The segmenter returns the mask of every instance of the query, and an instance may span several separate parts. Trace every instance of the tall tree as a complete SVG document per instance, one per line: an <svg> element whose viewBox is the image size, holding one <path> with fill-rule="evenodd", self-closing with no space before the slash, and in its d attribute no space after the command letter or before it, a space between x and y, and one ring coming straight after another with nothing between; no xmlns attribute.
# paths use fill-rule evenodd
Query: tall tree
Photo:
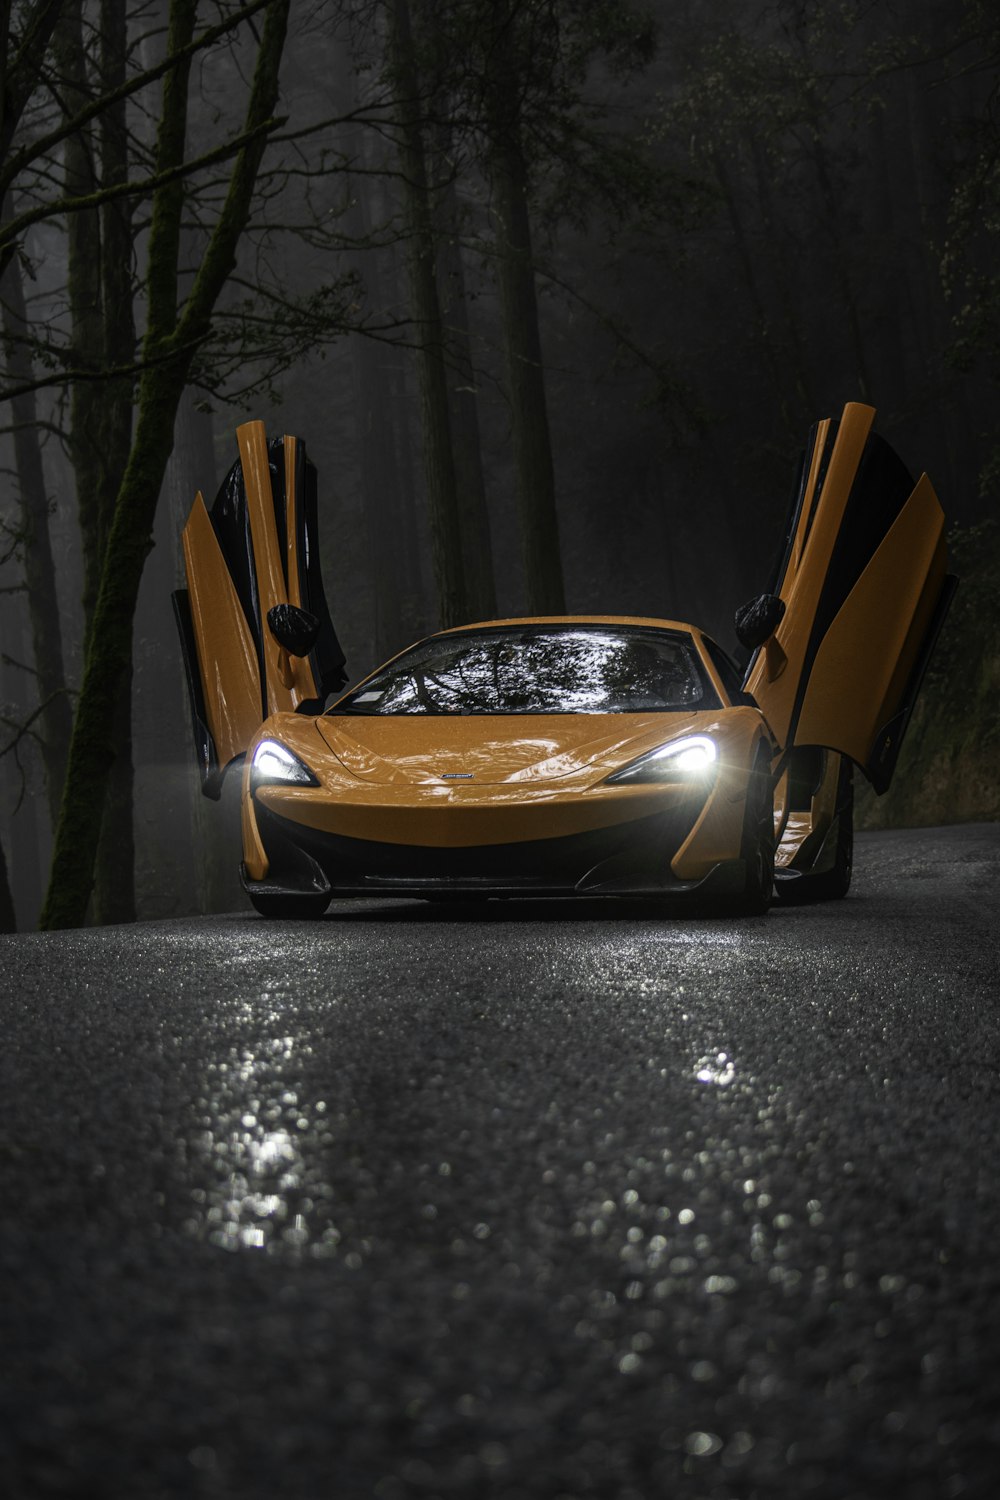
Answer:
<svg viewBox="0 0 1000 1500"><path fill-rule="evenodd" d="M482 452L479 416L481 377L473 356L471 320L461 236L462 216L453 175L449 170L439 193L439 274L443 324L447 343L450 415L460 510L467 599L470 616L483 621L494 617L497 607L491 532ZM451 163L446 143L439 149L445 162Z"/></svg>
<svg viewBox="0 0 1000 1500"><path fill-rule="evenodd" d="M534 614L561 614L566 610L553 463L539 323L528 199L528 175L516 110L501 107L517 100L517 78L512 66L509 78L498 77L490 125L493 140L489 165L496 230L497 269L501 292L516 493L521 529L528 611Z"/></svg>
<svg viewBox="0 0 1000 1500"><path fill-rule="evenodd" d="M9 881L6 861L2 844L0 842L0 933L8 933L15 932L17 927L14 906Z"/></svg>
<svg viewBox="0 0 1000 1500"><path fill-rule="evenodd" d="M64 0L29 0L16 10L10 0L6 0L0 8L0 210L2 210L12 177L10 158L12 145L26 109L37 88L44 58L60 16ZM14 252L14 242L8 239L0 248L0 273L4 269Z"/></svg>
<svg viewBox="0 0 1000 1500"><path fill-rule="evenodd" d="M274 118L290 0L272 0L267 4L239 148L231 169L225 198L187 296L179 295L179 254L185 195L181 171L185 158L191 50L196 14L196 0L171 0L168 36L168 53L186 58L165 77L157 138L154 191L147 255L147 312L134 434L104 554L98 598L86 636L84 675L73 729L67 778L56 838L52 873L41 921L43 928L80 925L90 896L103 805L114 748L110 735L120 686L130 667L134 616L144 561L150 547L156 505L172 445L175 416L195 354L209 335L216 304L235 265L238 246L250 216L256 178Z"/></svg>
<svg viewBox="0 0 1000 1500"><path fill-rule="evenodd" d="M565 602L554 471L537 294L537 267L533 225L540 198L550 195L549 224L563 217L572 195L571 178L602 204L626 198L639 181L637 153L598 122L599 107L589 88L598 64L610 73L630 71L650 60L655 32L650 16L638 5L608 6L604 0L447 0L422 7L421 52L428 93L439 113L451 119L452 139L485 180L495 229L492 252L500 293L511 437L528 606L534 612L562 612Z"/></svg>
<svg viewBox="0 0 1000 1500"><path fill-rule="evenodd" d="M412 311L419 343L418 351L425 479L435 577L441 623L446 627L463 623L468 617L457 488L449 406L445 340L437 278L436 255L437 245L421 115L423 106L409 0L390 0L390 75L398 96L398 141L409 236L409 265Z"/></svg>
<svg viewBox="0 0 1000 1500"><path fill-rule="evenodd" d="M12 259L0 281L0 299L6 347L6 374L18 392L9 402L20 503L19 522L38 702L41 707L39 726L49 811L53 828L61 799L71 727L71 709L65 681L62 638L54 561L49 526L49 500L40 445L28 322L19 261Z"/></svg>
<svg viewBox="0 0 1000 1500"><path fill-rule="evenodd" d="M71 387L69 449L74 471L84 564L83 606L86 623L92 617L116 497L127 459L131 435L132 380L128 377L107 378L107 369L128 369L134 359L136 338L133 306L131 209L127 196L112 197L67 216L68 295L71 324L69 351L72 367L89 378L78 378ZM116 753L110 776L95 879L93 914L98 923L130 921L135 917L131 721L131 670L122 681L114 717ZM69 120L80 114L95 91L117 96L125 82L128 39L125 0L101 0L95 35L85 39L81 0L66 0L55 35L62 109ZM124 99L118 98L95 120L69 135L63 144L66 198L88 199L102 187L116 188L127 182L129 153Z"/></svg>

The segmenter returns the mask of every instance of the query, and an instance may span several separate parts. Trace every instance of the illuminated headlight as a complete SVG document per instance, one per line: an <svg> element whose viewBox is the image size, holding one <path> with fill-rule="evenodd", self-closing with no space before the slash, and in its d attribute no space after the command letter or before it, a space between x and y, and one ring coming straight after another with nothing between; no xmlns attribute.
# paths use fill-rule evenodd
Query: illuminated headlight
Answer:
<svg viewBox="0 0 1000 1500"><path fill-rule="evenodd" d="M255 789L260 786L297 784L308 785L319 785L318 780L303 762L284 746L273 740L264 740L257 747L253 754L251 772L251 786Z"/></svg>
<svg viewBox="0 0 1000 1500"><path fill-rule="evenodd" d="M706 780L714 771L717 759L717 750L714 741L705 736L686 736L647 753L607 778L608 783L698 782Z"/></svg>

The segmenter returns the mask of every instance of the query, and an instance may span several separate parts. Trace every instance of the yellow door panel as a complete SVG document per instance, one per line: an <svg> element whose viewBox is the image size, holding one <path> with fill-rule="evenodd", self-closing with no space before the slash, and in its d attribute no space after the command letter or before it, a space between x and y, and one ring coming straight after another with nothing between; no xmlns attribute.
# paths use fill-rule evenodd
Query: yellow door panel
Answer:
<svg viewBox="0 0 1000 1500"><path fill-rule="evenodd" d="M831 424L829 419L825 419L817 425L816 441L813 446L806 475L803 502L798 514L791 542L790 570L794 573L799 567L819 491L824 455L827 451L829 432Z"/></svg>
<svg viewBox="0 0 1000 1500"><path fill-rule="evenodd" d="M173 595L191 696L196 748L206 794L218 797L225 768L244 753L262 721L275 712L320 713L327 695L344 684L343 658L326 605L318 564L315 471L306 458L304 444L290 435L268 443L262 422L252 421L237 429L239 460L226 477L210 510L198 494L183 535L188 588ZM269 626L269 611L284 606L276 625L287 645L280 644ZM290 618L288 606L305 613Z"/></svg>
<svg viewBox="0 0 1000 1500"><path fill-rule="evenodd" d="M286 436L284 440L284 480L286 503L286 560L285 575L287 579L288 602L300 608L303 604L300 582L300 569L306 560L301 557L299 539L299 524L303 498L299 492L297 464L299 456L299 445L296 437Z"/></svg>
<svg viewBox="0 0 1000 1500"><path fill-rule="evenodd" d="M225 767L236 754L242 753L261 721L261 695L256 648L202 497L198 492L182 536L190 609L207 726L214 743L219 770Z"/></svg>
<svg viewBox="0 0 1000 1500"><path fill-rule="evenodd" d="M928 478L924 474L904 508L829 627L816 654L799 715L795 738L798 743L821 745L841 751L866 770L878 732L895 716L945 578L944 516Z"/></svg>
<svg viewBox="0 0 1000 1500"><path fill-rule="evenodd" d="M888 785L923 670L952 594L955 582L947 578L943 513L926 474L915 484L898 456L872 429L874 410L849 402L838 421L824 420L813 429L775 591L786 609L770 639L752 657L745 681L782 749L813 744L842 752L862 767L878 792Z"/></svg>
<svg viewBox="0 0 1000 1500"><path fill-rule="evenodd" d="M875 413L871 408L849 403L834 437L830 420L818 424L808 470L808 476L790 545L779 596L786 603L786 612L771 641L759 653L746 680L746 687L759 703L778 742L784 747L794 742L794 722L804 676L808 670L811 643L818 607L854 480ZM817 479L827 463L821 491L817 496Z"/></svg>
<svg viewBox="0 0 1000 1500"><path fill-rule="evenodd" d="M294 711L303 701L317 697L317 688L308 657L290 657L273 637L266 624L268 612L277 604L298 602L290 598L276 522L275 503L264 424L258 420L238 427L237 434L250 521L262 633L267 713ZM294 453L285 455L284 474L286 504L290 495L294 517ZM286 531L294 540L295 527L286 525ZM292 486L288 486L289 467L292 473Z"/></svg>

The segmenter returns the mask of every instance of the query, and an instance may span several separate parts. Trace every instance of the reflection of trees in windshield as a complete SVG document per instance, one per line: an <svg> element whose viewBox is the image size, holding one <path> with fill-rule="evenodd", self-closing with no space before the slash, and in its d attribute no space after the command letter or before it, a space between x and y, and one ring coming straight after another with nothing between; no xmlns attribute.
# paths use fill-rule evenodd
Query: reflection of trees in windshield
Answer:
<svg viewBox="0 0 1000 1500"><path fill-rule="evenodd" d="M503 630L434 638L401 657L343 701L339 710L383 714L504 714L560 712L652 712L714 705L691 640L673 632L640 629L616 631L579 628L568 630Z"/></svg>

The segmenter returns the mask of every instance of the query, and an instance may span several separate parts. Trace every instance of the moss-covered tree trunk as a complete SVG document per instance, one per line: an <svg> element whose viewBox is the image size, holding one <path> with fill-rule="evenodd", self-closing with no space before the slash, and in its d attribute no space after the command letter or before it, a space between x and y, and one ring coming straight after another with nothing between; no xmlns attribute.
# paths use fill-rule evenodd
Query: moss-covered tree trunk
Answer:
<svg viewBox="0 0 1000 1500"><path fill-rule="evenodd" d="M414 55L409 0L391 0L391 49L394 78L400 100L398 112L401 167L409 236L409 266L412 313L419 342L420 403L423 439L425 475L433 560L441 624L446 627L466 622L468 614L461 544L459 508L449 409L445 345L435 268L436 248L424 143L420 122L419 79Z"/></svg>
<svg viewBox="0 0 1000 1500"><path fill-rule="evenodd" d="M125 197L67 216L68 291L71 320L71 355L74 367L93 376L73 383L70 404L69 453L73 464L84 569L83 602L85 625L92 619L115 503L130 448L132 413L132 379L107 379L102 372L132 363L136 340L133 306L131 208ZM131 672L121 686L115 713L115 756L110 775L95 877L92 916L99 923L131 921L135 919ZM64 113L71 119L85 107L93 91L92 71L102 94L112 94L126 81L126 9L121 0L101 0L98 54L89 60L85 51L80 0L66 0L55 38ZM128 151L124 99L104 111L98 123L68 135L64 147L64 178L67 197L83 197L128 179Z"/></svg>
<svg viewBox="0 0 1000 1500"><path fill-rule="evenodd" d="M194 353L209 331L217 299L234 267L239 240L248 221L257 174L278 96L279 74L290 0L275 0L266 12L244 127L246 141L235 158L224 203L186 300L178 308L178 261L185 190L179 177L161 186L154 195L148 245L147 321L134 436L114 510L93 618L86 634L84 675L75 720L50 882L40 924L44 929L81 925L92 890L95 859L110 768L116 751L113 730L118 694L131 665L134 617L144 563L150 549L157 502L172 444L176 413ZM166 76L156 150L157 173L167 173L184 160L190 62L183 63ZM195 0L171 0L168 47L176 53L190 41L195 19Z"/></svg>
<svg viewBox="0 0 1000 1500"><path fill-rule="evenodd" d="M544 378L527 193L527 170L514 127L509 121L498 127L491 172L494 211L497 223L497 251L517 496L529 613L563 614L565 603L553 466Z"/></svg>

